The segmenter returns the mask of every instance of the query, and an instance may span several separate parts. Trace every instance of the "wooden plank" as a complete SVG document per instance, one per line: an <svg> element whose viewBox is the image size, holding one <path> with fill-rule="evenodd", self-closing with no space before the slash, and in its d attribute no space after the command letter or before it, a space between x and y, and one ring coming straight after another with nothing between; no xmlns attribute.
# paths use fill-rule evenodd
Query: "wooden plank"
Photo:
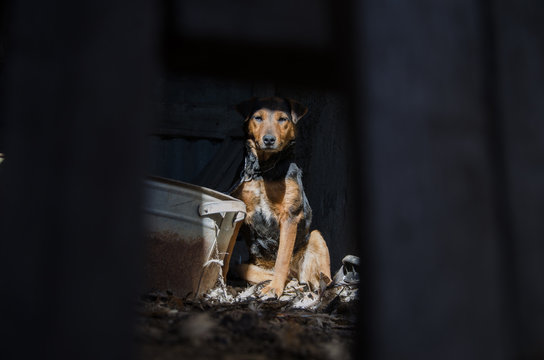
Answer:
<svg viewBox="0 0 544 360"><path fill-rule="evenodd" d="M234 105L252 96L252 84L248 83L200 77L179 76L171 74L159 81L160 95L161 101L155 104L156 111L158 120L152 130L152 134L173 137L183 137L217 139L223 139L227 136L243 137L243 132L239 116L235 110Z"/></svg>
<svg viewBox="0 0 544 360"><path fill-rule="evenodd" d="M544 26L542 20L544 5L543 1L521 1L513 2L498 0L495 4L497 44L498 78L498 89L497 93L500 127L504 149L504 156L506 177L507 215L511 225L509 273L513 274L515 283L509 290L514 299L516 308L513 314L517 318L515 332L518 342L518 357L524 359L544 358L544 282L542 278L544 271L544 187L544 86Z"/></svg>
<svg viewBox="0 0 544 360"><path fill-rule="evenodd" d="M39 0L28 0L11 7L8 24L10 37L9 57L2 71L2 119L7 160L1 165L0 188L0 280L3 295L0 304L3 310L0 334L3 359L127 359L134 356L134 312L130 305L140 289L142 238L142 177L146 154L143 141L147 124L152 114L149 104L149 90L158 71L155 67L157 5L144 0L131 1L99 0L74 2L62 1L47 4ZM29 323L36 335L28 345Z"/></svg>
<svg viewBox="0 0 544 360"><path fill-rule="evenodd" d="M153 130L153 134L168 135L173 135L194 137L215 138L221 139L227 136L243 136L242 127L239 120L239 116L235 111L233 105L227 106L226 105L212 104L177 103L175 104L163 104L158 108L159 112L160 121Z"/></svg>
<svg viewBox="0 0 544 360"><path fill-rule="evenodd" d="M155 128L150 134L160 137L171 138L186 138L201 139L222 140L228 137L243 138L243 130L236 131L232 131L230 137L228 133L219 131L212 130L208 131L204 129L187 128L181 127L167 128Z"/></svg>
<svg viewBox="0 0 544 360"><path fill-rule="evenodd" d="M506 334L502 294L497 221L493 188L495 184L489 154L487 112L481 100L484 94L482 28L479 3L467 0L447 0L439 3L429 0L402 3L368 0L358 10L359 30L363 35L357 47L364 58L363 77L359 81L366 97L358 99L357 114L366 122L359 149L366 160L368 181L366 212L370 218L369 240L362 242L368 264L367 302L366 324L374 357L382 359L504 359L510 357L512 344Z"/></svg>
<svg viewBox="0 0 544 360"><path fill-rule="evenodd" d="M179 138L163 139L156 137L151 137L150 142L150 151L151 165L148 170L151 174L183 181L188 182L194 181L194 176L204 169L209 161L221 146L221 142L204 139L191 139ZM195 183L201 185L200 181Z"/></svg>
<svg viewBox="0 0 544 360"><path fill-rule="evenodd" d="M202 170L192 179L193 183L220 191L227 192L234 183L239 179L245 153L245 141L242 139L234 139L227 137L221 144L217 151L213 155Z"/></svg>

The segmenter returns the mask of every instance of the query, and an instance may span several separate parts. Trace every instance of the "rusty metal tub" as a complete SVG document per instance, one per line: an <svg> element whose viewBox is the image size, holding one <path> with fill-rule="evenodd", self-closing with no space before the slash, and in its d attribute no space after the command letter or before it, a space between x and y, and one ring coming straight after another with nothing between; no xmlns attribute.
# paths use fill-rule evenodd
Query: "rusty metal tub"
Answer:
<svg viewBox="0 0 544 360"><path fill-rule="evenodd" d="M148 243L145 275L148 288L170 290L179 297L184 297L190 294L197 297L213 287L221 274L226 274L228 262L241 221L245 216L246 207L244 203L225 194L195 185L158 177L149 177L145 182L146 199L144 208ZM222 266L224 261L226 266Z"/></svg>

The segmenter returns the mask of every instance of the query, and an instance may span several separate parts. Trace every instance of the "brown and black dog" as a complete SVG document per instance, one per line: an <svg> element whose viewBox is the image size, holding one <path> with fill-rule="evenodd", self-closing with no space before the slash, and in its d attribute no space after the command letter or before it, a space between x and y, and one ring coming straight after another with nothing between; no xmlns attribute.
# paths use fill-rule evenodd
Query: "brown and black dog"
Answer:
<svg viewBox="0 0 544 360"><path fill-rule="evenodd" d="M245 164L240 184L231 194L245 203L247 210L244 235L250 254L250 262L239 266L235 271L244 279L252 283L258 283L268 280L272 281L261 290L262 294L281 296L288 276L292 276L314 288L318 288L320 277L324 276L330 281L330 262L328 249L320 231L309 231L312 213L303 189L302 172L294 162L293 150L297 123L307 112L307 108L294 100L274 97L270 98L253 98L238 105L237 110L244 118L247 138Z"/></svg>

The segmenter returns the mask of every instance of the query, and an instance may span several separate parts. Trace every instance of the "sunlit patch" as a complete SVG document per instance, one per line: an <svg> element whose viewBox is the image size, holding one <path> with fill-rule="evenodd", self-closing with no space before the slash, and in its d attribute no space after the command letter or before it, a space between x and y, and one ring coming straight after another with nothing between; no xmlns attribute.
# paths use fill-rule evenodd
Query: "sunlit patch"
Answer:
<svg viewBox="0 0 544 360"><path fill-rule="evenodd" d="M267 152L281 152L295 137L295 128L294 124L291 120L291 116L287 112L279 110L273 110L265 108L261 108L253 113L250 118L248 126L248 134L255 142L257 150Z"/></svg>

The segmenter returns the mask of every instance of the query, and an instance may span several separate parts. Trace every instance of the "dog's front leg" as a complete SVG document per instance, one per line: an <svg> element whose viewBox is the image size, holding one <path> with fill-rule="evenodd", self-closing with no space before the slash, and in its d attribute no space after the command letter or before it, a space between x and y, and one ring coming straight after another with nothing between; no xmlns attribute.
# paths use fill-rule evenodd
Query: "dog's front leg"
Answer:
<svg viewBox="0 0 544 360"><path fill-rule="evenodd" d="M297 227L297 221L291 218L280 221L280 235L279 246L274 268L273 280L260 291L264 295L274 295L278 297L282 295L289 270L296 237Z"/></svg>

